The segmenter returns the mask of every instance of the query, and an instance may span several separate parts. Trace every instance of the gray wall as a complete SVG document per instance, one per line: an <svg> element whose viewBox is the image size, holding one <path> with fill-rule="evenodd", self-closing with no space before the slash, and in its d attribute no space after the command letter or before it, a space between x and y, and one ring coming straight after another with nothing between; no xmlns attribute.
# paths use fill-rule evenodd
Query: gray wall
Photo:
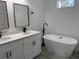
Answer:
<svg viewBox="0 0 79 59"><path fill-rule="evenodd" d="M47 8L47 13L46 18L48 25L49 23L49 28L52 29L47 31L54 34L64 35L70 37L72 37L78 40L79 40L79 1L77 0L75 6L76 7L68 8L62 8L60 9L56 8L56 4L57 0L47 0L47 4L46 2ZM79 47L78 45L77 48L78 47ZM79 48L78 48L78 49L79 49Z"/></svg>

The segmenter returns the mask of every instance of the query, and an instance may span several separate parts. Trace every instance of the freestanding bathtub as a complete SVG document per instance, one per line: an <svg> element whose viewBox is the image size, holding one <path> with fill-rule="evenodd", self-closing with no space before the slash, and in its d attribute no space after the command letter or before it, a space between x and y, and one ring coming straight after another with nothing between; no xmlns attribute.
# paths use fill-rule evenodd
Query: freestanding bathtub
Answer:
<svg viewBox="0 0 79 59"><path fill-rule="evenodd" d="M53 52L55 54L59 56L65 57L69 57L72 53L75 48L75 47L78 42L77 40L72 38L60 36L51 34L47 34L43 36L45 43L46 46L49 52Z"/></svg>

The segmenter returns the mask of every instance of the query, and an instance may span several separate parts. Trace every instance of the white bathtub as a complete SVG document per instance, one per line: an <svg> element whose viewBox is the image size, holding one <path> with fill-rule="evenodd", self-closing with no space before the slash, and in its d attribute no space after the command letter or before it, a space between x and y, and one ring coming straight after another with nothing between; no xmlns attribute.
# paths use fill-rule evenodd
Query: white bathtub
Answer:
<svg viewBox="0 0 79 59"><path fill-rule="evenodd" d="M57 55L64 57L69 57L72 53L75 48L75 47L78 42L77 40L72 38L60 36L51 34L47 34L43 36L45 42L46 48L47 46L48 51L55 53Z"/></svg>

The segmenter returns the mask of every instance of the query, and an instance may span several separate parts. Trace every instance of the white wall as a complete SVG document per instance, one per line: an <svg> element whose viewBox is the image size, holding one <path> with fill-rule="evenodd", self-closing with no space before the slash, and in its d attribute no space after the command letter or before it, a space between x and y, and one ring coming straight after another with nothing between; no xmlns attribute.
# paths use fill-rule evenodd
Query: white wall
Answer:
<svg viewBox="0 0 79 59"><path fill-rule="evenodd" d="M45 21L45 14L46 16L45 12L46 13L45 9L46 11L45 6L45 0L28 0L28 3L27 4L31 7L29 8L35 12L33 13L35 14L31 15L30 19L31 17L31 25L32 29L41 30L42 23Z"/></svg>
<svg viewBox="0 0 79 59"><path fill-rule="evenodd" d="M33 11L34 12L33 16L31 13L30 16L30 20L31 24L30 22L31 27L30 25L31 29L37 30L41 30L42 26L41 28L42 23L46 20L44 20L45 18L45 0L2 0L7 2L7 6L9 19L9 23L10 27L8 31L9 32L15 31L16 29L14 24L14 20L13 9L13 3L17 3L22 4L29 5L30 11ZM6 29L5 33L7 31Z"/></svg>
<svg viewBox="0 0 79 59"><path fill-rule="evenodd" d="M49 25L50 30L51 29L50 33L58 34L67 36L75 38L78 40L79 40L79 1L77 0L76 2L78 3L74 6L76 7L68 8L62 8L60 9L56 8L56 4L57 0L47 0L47 14L46 19ZM77 47L78 47L78 46L77 45ZM78 49L79 51L79 48Z"/></svg>

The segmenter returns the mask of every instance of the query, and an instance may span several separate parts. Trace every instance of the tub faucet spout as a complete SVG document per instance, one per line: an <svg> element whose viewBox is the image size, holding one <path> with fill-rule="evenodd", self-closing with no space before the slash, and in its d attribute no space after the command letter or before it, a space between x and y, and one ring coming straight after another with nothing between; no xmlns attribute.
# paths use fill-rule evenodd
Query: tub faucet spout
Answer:
<svg viewBox="0 0 79 59"><path fill-rule="evenodd" d="M49 24L45 23L43 25L43 36L45 33L45 25L49 26L47 25Z"/></svg>

